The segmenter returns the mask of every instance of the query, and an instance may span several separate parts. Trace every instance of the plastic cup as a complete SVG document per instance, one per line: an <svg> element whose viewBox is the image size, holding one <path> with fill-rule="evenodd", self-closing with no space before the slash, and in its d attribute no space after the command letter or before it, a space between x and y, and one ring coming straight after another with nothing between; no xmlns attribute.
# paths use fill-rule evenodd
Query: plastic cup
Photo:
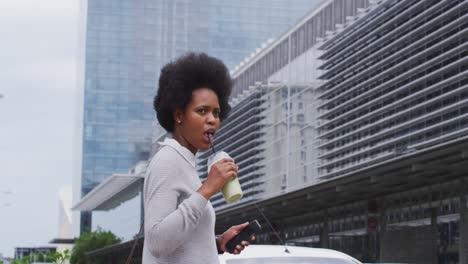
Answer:
<svg viewBox="0 0 468 264"><path fill-rule="evenodd" d="M222 193L226 202L228 203L232 203L238 201L242 198L243 194L241 187L241 186L237 177L233 178L235 179L228 180L225 184L222 189ZM210 172L212 165L224 158L231 158L226 152L222 151L219 151L209 156L207 166L208 164L208 173Z"/></svg>

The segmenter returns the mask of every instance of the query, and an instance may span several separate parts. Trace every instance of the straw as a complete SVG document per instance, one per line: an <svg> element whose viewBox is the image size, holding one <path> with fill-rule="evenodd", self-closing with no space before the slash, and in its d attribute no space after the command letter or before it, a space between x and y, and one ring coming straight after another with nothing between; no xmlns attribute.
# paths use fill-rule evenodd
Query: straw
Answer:
<svg viewBox="0 0 468 264"><path fill-rule="evenodd" d="M210 144L214 155L216 152L214 146L214 145L211 138L211 134L209 134L208 136L209 142L210 140Z"/></svg>

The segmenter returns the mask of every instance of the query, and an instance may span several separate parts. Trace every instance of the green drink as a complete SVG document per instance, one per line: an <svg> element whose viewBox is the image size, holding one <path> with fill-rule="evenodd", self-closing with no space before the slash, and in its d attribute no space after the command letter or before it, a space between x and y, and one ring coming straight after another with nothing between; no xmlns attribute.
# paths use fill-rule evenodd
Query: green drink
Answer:
<svg viewBox="0 0 468 264"><path fill-rule="evenodd" d="M222 193L226 202L228 203L232 203L237 201L241 199L243 195L239 180L236 176L234 179L228 180L225 184L222 189ZM209 157L208 160L208 173L209 173L213 164L219 161L224 158L231 158L226 152L222 151L219 151Z"/></svg>

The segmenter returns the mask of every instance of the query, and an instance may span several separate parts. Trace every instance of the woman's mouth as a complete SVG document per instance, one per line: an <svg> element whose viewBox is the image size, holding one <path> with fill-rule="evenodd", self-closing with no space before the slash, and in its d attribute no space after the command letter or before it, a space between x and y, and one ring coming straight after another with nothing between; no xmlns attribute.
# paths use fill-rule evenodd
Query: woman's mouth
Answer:
<svg viewBox="0 0 468 264"><path fill-rule="evenodd" d="M204 133L203 136L204 139L206 143L211 144L211 143L214 138L214 132L212 131L208 131Z"/></svg>

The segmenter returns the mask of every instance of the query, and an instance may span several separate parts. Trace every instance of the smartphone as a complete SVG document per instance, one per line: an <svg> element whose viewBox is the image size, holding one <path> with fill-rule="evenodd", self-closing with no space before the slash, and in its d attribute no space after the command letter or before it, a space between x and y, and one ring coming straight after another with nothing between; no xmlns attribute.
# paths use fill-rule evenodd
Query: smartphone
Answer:
<svg viewBox="0 0 468 264"><path fill-rule="evenodd" d="M242 230L239 234L227 242L226 247L229 253L233 253L237 245L241 245L242 240L243 241L250 241L251 236L255 234L257 231L261 229L261 226L257 220L252 220L247 227Z"/></svg>

